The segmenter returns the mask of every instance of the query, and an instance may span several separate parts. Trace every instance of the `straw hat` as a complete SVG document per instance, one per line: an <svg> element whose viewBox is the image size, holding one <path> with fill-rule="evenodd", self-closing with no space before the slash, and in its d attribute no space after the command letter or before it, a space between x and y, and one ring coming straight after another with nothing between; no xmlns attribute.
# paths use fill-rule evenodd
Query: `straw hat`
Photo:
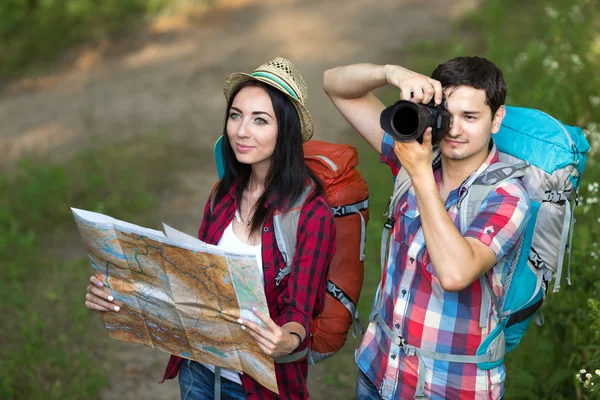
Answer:
<svg viewBox="0 0 600 400"><path fill-rule="evenodd" d="M281 91L289 98L290 98L296 109L300 118L303 142L307 141L313 136L314 128L311 116L306 106L307 100L307 88L304 80L293 63L283 57L278 57L257 68L254 72L250 74L239 72L233 73L224 78L222 82L223 91L227 101L229 102L231 96L240 83L251 80L263 82Z"/></svg>

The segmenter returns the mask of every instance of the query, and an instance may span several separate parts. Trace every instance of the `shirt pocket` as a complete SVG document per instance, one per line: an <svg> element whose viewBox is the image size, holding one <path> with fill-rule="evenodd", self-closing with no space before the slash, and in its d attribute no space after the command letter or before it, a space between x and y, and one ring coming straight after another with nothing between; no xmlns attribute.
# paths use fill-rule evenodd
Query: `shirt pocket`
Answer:
<svg viewBox="0 0 600 400"><path fill-rule="evenodd" d="M404 196L399 203L397 207L395 228L394 235L395 240L400 243L404 243L408 246L411 239L417 232L420 227L420 219L419 212L415 204L413 205L410 196Z"/></svg>

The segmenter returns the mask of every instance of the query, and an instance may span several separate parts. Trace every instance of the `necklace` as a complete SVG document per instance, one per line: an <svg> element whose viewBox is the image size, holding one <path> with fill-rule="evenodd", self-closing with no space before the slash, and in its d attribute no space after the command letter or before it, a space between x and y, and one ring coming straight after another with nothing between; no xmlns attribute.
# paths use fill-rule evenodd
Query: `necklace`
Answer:
<svg viewBox="0 0 600 400"><path fill-rule="evenodd" d="M245 195L247 203L247 209L246 218L244 222L246 226L250 225L250 219L251 221L250 214L250 202L249 193L245 190ZM240 224L242 224L242 218L240 214L239 210L236 209L235 215L236 221Z"/></svg>

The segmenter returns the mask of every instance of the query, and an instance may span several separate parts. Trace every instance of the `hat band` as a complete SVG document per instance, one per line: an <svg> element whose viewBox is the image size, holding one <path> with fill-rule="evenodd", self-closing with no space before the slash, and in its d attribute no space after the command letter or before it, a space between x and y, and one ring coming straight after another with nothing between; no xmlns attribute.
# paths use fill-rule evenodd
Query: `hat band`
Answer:
<svg viewBox="0 0 600 400"><path fill-rule="evenodd" d="M292 89L284 82L280 79L274 75L266 72L254 72L250 75L256 77L263 77L273 81L286 90L290 96L291 96L298 101L298 97Z"/></svg>

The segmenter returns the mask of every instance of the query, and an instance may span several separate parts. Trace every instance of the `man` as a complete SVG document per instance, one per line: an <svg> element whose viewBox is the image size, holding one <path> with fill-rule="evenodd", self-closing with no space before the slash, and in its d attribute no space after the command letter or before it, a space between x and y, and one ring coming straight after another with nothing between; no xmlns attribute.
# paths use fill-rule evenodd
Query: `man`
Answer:
<svg viewBox="0 0 600 400"><path fill-rule="evenodd" d="M359 372L357 379L357 399L407 399L415 397L438 399L500 399L504 392L505 367L502 363L484 371L474 362L456 362L462 357L475 355L479 346L498 323L492 302L483 301L487 279L496 296L501 297L505 280L518 251L529 214L529 198L520 180L511 178L501 183L485 198L473 222L466 227L460 227L458 206L476 178L500 159L491 136L499 130L505 114L506 85L499 68L486 59L475 57L458 57L438 66L430 78L395 65L357 64L328 70L324 76L324 89L343 116L381 156L381 160L390 166L395 177L402 167L412 180L412 186L399 200L393 214L392 238L379 292L381 309L376 313L356 353ZM448 111L452 117L452 126L433 151L431 128L426 129L422 142L396 142L380 128L380 115L385 107L370 91L385 84L399 88L402 99L426 104L433 100L439 105L445 95Z"/></svg>

